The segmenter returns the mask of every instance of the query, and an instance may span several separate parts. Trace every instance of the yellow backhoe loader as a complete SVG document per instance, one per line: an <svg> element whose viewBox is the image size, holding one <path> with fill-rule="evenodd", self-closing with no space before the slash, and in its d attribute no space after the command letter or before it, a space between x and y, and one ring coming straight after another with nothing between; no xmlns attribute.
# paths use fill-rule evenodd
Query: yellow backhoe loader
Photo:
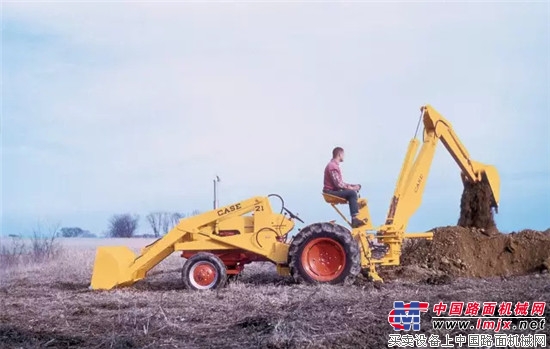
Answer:
<svg viewBox="0 0 550 349"><path fill-rule="evenodd" d="M375 281L382 281L376 270L376 265L399 265L402 244L404 238L419 238L432 239L433 232L405 233L409 219L419 207L434 154L437 145L440 140L461 169L463 181L486 182L492 190L492 208L498 209L500 185L499 175L495 167L473 161L453 130L451 124L430 106L421 107L421 117L416 133L422 121L424 126L422 146L416 134L410 143L400 172L384 225L373 227L366 198L359 198L359 217L367 224L355 229L338 208L338 204L348 204L344 199L322 193L324 200L333 206L350 227L337 224L333 221L309 224L303 228L289 241L288 236L294 227L294 219L304 222L286 207L282 198L278 195L258 196L198 215L183 219L167 234L142 250L137 256L127 247L115 246L98 247L91 280L91 289L111 289L132 284L144 278L148 271L176 250L186 259L182 269L182 280L186 288L194 290L206 290L224 287L229 276L238 275L246 264L256 261L268 261L274 263L280 275L293 277L296 282L342 284L351 283L361 271ZM281 200L281 212L274 212L269 200L274 197Z"/></svg>

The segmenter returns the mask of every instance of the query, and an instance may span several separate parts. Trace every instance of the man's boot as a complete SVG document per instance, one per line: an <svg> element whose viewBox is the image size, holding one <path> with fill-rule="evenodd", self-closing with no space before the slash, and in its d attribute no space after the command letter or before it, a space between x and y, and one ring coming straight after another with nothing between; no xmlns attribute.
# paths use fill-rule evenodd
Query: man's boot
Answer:
<svg viewBox="0 0 550 349"><path fill-rule="evenodd" d="M366 224L365 222L355 217L353 217L352 220L352 228L357 228L362 226Z"/></svg>

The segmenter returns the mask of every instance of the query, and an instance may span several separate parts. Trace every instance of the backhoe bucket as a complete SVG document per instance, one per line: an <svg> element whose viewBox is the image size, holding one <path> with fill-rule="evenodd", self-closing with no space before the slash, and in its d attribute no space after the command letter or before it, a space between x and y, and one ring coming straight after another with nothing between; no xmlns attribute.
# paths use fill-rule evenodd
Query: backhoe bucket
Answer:
<svg viewBox="0 0 550 349"><path fill-rule="evenodd" d="M500 198L500 178L498 172L494 166L488 165L484 165L482 169L482 173L484 174L484 178L488 183L492 191L494 201L493 205L497 210Z"/></svg>
<svg viewBox="0 0 550 349"><path fill-rule="evenodd" d="M133 276L130 268L137 256L128 248L124 246L105 246L97 249L93 272L90 285L92 289L99 289L108 290L120 286L126 286L132 284L138 280Z"/></svg>

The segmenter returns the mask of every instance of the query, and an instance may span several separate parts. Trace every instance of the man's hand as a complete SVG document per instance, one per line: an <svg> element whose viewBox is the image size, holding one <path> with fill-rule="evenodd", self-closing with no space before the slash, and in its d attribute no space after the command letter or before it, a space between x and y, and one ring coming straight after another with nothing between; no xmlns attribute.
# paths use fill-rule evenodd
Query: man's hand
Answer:
<svg viewBox="0 0 550 349"><path fill-rule="evenodd" d="M352 185L352 190L359 191L361 189L361 185L359 184L355 184L357 185Z"/></svg>

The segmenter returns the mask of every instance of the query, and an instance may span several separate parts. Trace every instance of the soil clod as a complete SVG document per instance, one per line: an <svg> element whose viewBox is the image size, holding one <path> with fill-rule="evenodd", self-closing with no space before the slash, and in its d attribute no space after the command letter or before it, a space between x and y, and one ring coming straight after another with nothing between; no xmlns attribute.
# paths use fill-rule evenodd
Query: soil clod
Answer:
<svg viewBox="0 0 550 349"><path fill-rule="evenodd" d="M489 185L485 181L477 182L473 182L465 181L460 207L461 209L460 217L458 221L458 226L469 228L472 227L483 229L483 233L487 235L493 235L496 231L496 225L494 221L493 212L491 207L492 201L492 191Z"/></svg>

